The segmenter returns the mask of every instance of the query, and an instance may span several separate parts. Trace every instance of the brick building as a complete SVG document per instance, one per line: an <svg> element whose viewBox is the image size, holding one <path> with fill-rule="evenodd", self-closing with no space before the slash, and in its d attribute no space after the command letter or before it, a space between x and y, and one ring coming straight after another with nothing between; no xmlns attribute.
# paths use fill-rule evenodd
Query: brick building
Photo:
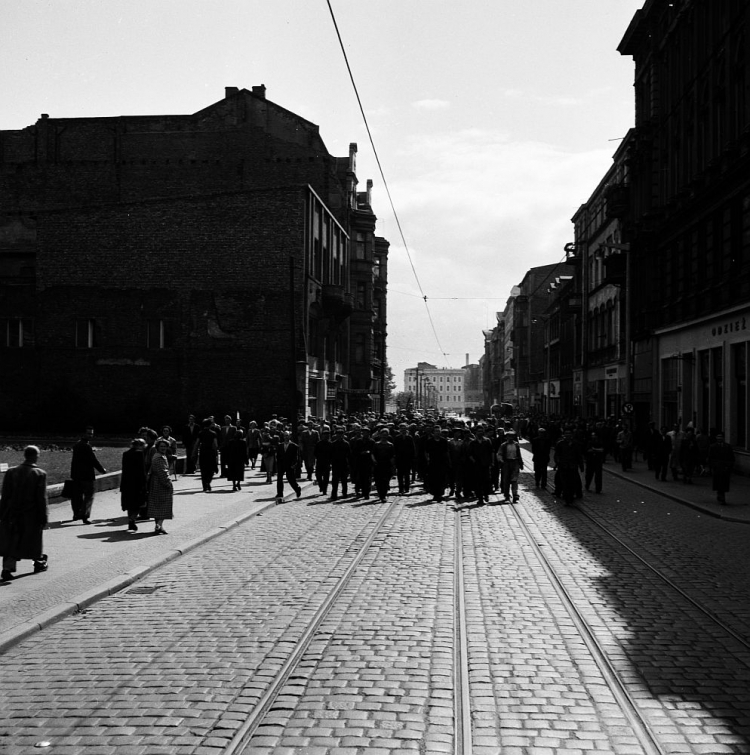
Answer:
<svg viewBox="0 0 750 755"><path fill-rule="evenodd" d="M55 119L45 116L22 131L0 131L0 421L6 426L79 427L84 421L125 429L146 421L180 423L189 411L199 415L245 412L257 418L304 413L325 416L337 410L370 406L377 397L377 380L385 349L385 287L382 283L375 298L375 275L386 281L387 241L376 238L370 191L357 193L356 144L345 158L330 156L315 125L268 100L263 86L249 90L227 87L224 98L193 115ZM381 321L375 331L372 306L377 297Z"/></svg>

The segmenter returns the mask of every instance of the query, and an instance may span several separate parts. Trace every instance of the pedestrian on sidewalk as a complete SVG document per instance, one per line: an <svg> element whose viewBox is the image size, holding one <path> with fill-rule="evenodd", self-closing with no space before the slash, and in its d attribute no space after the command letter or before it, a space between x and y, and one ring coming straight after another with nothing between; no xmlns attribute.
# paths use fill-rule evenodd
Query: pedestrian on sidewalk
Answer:
<svg viewBox="0 0 750 755"><path fill-rule="evenodd" d="M121 503L122 510L127 512L128 520L128 532L135 532L138 528L136 522L139 512L146 502L147 484L147 478L144 461L144 455L145 441L140 438L136 438L131 441L130 448L122 454L122 459L120 485Z"/></svg>
<svg viewBox="0 0 750 755"><path fill-rule="evenodd" d="M79 441L74 445L71 461L70 477L74 484L73 496L71 503L73 514L73 521L81 521L85 524L90 524L90 519L95 492L94 483L97 471L101 474L105 474L106 470L99 461L94 450L90 444L94 436L94 428L88 425Z"/></svg>
<svg viewBox="0 0 750 755"><path fill-rule="evenodd" d="M301 498L301 489L297 481L297 468L301 461L299 446L291 440L291 433L287 430L282 431L282 440L277 449L276 459L277 471L277 492L276 499L277 503L282 502L284 495L284 478L296 493L297 498Z"/></svg>
<svg viewBox="0 0 750 755"><path fill-rule="evenodd" d="M594 483L596 493L602 493L602 471L606 453L603 442L596 433L591 433L585 454L585 489L589 492L592 480Z"/></svg>
<svg viewBox="0 0 750 755"><path fill-rule="evenodd" d="M5 471L0 497L0 556L2 556L2 570L0 576L0 582L13 580L18 560L31 559L34 563L34 573L42 572L48 568L47 557L43 552L43 532L48 523L48 508L46 488L46 472L37 465L40 452L37 446L29 445L24 450L24 463Z"/></svg>
<svg viewBox="0 0 750 755"><path fill-rule="evenodd" d="M255 421L250 421L246 439L247 443L248 457L251 468L254 470L256 466L257 460L261 450L261 431L259 430Z"/></svg>
<svg viewBox="0 0 750 755"><path fill-rule="evenodd" d="M200 468L200 474L204 493L211 492L211 484L214 476L218 471L218 440L217 435L212 428L213 424L212 418L205 418L202 423L203 427L198 436L197 449L198 464Z"/></svg>
<svg viewBox="0 0 750 755"><path fill-rule="evenodd" d="M201 428L196 422L194 415L189 414L188 421L183 430L182 437L182 441L185 448L186 457L185 464L185 474L188 475L194 474L196 470L196 463L197 455L196 451L198 438Z"/></svg>
<svg viewBox="0 0 750 755"><path fill-rule="evenodd" d="M659 433L659 440L654 442L653 448L655 476L657 480L666 481L666 477L672 452L672 440L667 430L666 426L661 426Z"/></svg>
<svg viewBox="0 0 750 755"><path fill-rule="evenodd" d="M730 490L730 477L734 462L734 454L733 450L729 444L725 442L724 434L720 432L716 434L716 442L710 446L708 454L708 462L712 472L712 488L717 494L717 501L722 504L726 504L725 494Z"/></svg>
<svg viewBox="0 0 750 755"><path fill-rule="evenodd" d="M617 437L617 444L619 448L619 455L622 471L625 472L632 470L633 452L633 435L628 425L624 424Z"/></svg>
<svg viewBox="0 0 750 755"><path fill-rule="evenodd" d="M163 525L164 519L173 519L173 485L170 477L168 457L169 451L169 444L166 440L160 439L155 444L155 452L152 460L148 483L148 517L155 519L155 534L166 535Z"/></svg>
<svg viewBox="0 0 750 755"><path fill-rule="evenodd" d="M233 487L233 491L241 491L241 483L245 478L245 468L248 462L247 447L243 429L238 427L235 434L232 439L228 441L225 447L224 453L226 460L227 479L232 482Z"/></svg>
<svg viewBox="0 0 750 755"><path fill-rule="evenodd" d="M680 447L680 464L683 474L683 484L693 484L693 476L700 459L700 454L693 428L689 427L685 432L685 436Z"/></svg>

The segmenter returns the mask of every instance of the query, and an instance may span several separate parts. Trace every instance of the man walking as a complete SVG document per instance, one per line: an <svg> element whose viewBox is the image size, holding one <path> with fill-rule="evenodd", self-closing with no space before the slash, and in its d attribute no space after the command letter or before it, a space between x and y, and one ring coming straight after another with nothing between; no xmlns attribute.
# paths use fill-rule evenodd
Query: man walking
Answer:
<svg viewBox="0 0 750 755"><path fill-rule="evenodd" d="M283 501L284 491L284 477L295 492L298 499L301 497L301 489L297 481L297 467L300 459L299 454L299 446L291 441L291 433L285 429L282 434L282 440L277 449L277 491L276 502L279 503Z"/></svg>
<svg viewBox="0 0 750 755"><path fill-rule="evenodd" d="M2 563L1 581L9 581L14 579L18 559L33 559L35 573L44 571L48 568L47 557L43 552L43 531L48 525L48 509L46 489L46 472L37 466L39 451L38 447L31 445L24 448L24 463L10 469L5 473L0 498L0 552Z"/></svg>
<svg viewBox="0 0 750 755"><path fill-rule="evenodd" d="M71 500L73 515L73 521L81 520L84 524L90 524L90 519L94 496L94 483L97 471L101 474L105 474L106 470L99 461L94 450L90 444L94 436L94 427L88 426L78 442L74 445L71 463L71 470L70 477L74 483L74 496Z"/></svg>

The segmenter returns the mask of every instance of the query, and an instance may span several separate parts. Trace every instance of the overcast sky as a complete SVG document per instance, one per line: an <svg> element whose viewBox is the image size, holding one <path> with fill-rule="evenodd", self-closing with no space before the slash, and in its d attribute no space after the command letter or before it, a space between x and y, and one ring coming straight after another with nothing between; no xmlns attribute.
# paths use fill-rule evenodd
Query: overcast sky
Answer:
<svg viewBox="0 0 750 755"><path fill-rule="evenodd" d="M1 0L0 5L0 129L20 129L34 123L41 113L62 117L193 113L224 97L224 86L267 86L267 98L316 124L330 153L345 157L350 142L357 142L360 190L371 177L378 234L389 239L388 358L401 389L404 369L423 361L450 368L477 362L484 350L482 330L491 327L511 290L530 267L561 261L564 244L573 239L572 214L587 200L608 168L619 141L633 124L633 61L615 51L633 16L645 0L330 0L418 280L395 221L349 78L326 0Z"/></svg>

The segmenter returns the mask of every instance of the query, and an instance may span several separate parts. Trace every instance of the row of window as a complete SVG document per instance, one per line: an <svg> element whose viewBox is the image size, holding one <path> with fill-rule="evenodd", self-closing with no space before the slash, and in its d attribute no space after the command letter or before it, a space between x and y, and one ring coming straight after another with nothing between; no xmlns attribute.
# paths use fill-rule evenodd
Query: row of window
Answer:
<svg viewBox="0 0 750 755"><path fill-rule="evenodd" d="M30 318L0 318L0 347L9 348L28 348L35 346L35 335L34 320ZM75 320L72 336L74 347L84 349L92 349L102 345L101 328L95 319L87 318L79 318ZM144 326L144 345L150 349L161 349L173 346L171 330L167 321L159 319L145 321Z"/></svg>

